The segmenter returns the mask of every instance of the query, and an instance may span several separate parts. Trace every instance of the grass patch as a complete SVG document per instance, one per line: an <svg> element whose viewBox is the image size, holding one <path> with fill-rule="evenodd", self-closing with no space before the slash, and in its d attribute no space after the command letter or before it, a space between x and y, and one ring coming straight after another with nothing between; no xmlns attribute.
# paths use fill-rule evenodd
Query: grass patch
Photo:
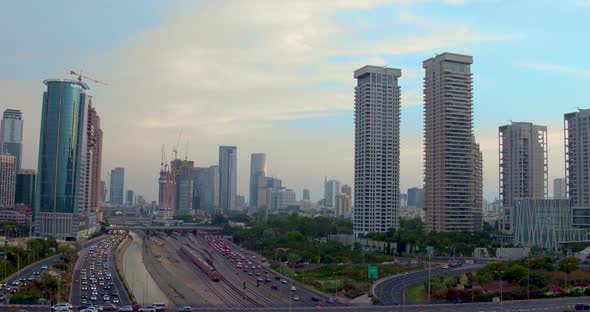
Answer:
<svg viewBox="0 0 590 312"><path fill-rule="evenodd" d="M407 293L410 301L413 302L422 302L426 301L426 292L423 285L420 285L410 289Z"/></svg>

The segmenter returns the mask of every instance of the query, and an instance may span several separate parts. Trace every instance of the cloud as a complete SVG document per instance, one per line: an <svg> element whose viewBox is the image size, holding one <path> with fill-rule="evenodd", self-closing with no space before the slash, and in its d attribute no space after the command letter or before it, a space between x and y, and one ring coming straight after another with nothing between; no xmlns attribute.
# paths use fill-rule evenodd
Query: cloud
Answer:
<svg viewBox="0 0 590 312"><path fill-rule="evenodd" d="M401 105L404 106L411 106L422 105L423 103L423 95L422 93L415 90L408 90L406 91L402 90L401 97Z"/></svg>
<svg viewBox="0 0 590 312"><path fill-rule="evenodd" d="M574 68L568 67L561 65L556 64L540 63L519 63L518 66L529 69L540 71L556 72L558 73L574 75L579 76L590 76L590 70L581 68Z"/></svg>
<svg viewBox="0 0 590 312"><path fill-rule="evenodd" d="M311 133L317 141L308 143L318 148L312 160L304 155L314 148L293 148L291 135L276 127L283 121L330 116L335 110L353 110L354 70L367 64L386 65L385 56L462 49L469 42L507 39L506 35L480 32L462 24L430 20L420 27L420 33L409 35L381 35L373 29L392 26L395 21L369 21L373 27L365 28L332 17L341 12L352 13L393 2L409 4L415 1L370 1L366 0L300 1L255 0L239 1L183 2L181 6L167 13L158 26L128 39L126 43L95 59L91 73L110 83L110 87L96 87L93 91L105 131L105 148L106 164L136 164L125 150L134 149L158 159L152 162L156 171L159 162L161 143L175 142L179 129L184 129L184 136L191 139L191 153L202 164L216 160L216 144L238 144L242 161L247 159L247 152L256 150L278 155L288 150L291 163L283 164L281 174L285 181L296 185L302 167L318 173L318 182L322 179L325 169L333 176L350 176L351 153L339 161L331 161L332 154L321 150L324 142L335 142L331 133ZM402 105L420 105L422 101L421 91L402 89ZM403 68L404 79L421 79L421 68ZM352 137L338 141L339 150L352 153ZM155 190L154 182L141 179L139 188ZM248 175L248 163L240 163L240 177ZM247 179L240 178L239 192L246 193ZM418 17L408 13L404 20L409 23ZM333 62L328 60L341 57L350 61ZM337 86L320 87L329 82ZM129 141L129 137L146 139Z"/></svg>

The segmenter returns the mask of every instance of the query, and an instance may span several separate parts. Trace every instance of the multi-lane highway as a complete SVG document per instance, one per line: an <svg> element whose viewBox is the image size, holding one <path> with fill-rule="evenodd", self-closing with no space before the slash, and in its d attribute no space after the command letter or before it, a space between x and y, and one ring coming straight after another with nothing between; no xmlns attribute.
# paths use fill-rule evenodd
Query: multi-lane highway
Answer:
<svg viewBox="0 0 590 312"><path fill-rule="evenodd" d="M131 304L130 300L116 271L115 264L115 252L120 241L124 238L124 234L111 234L103 236L100 240L88 245L80 252L78 262L74 270L72 279L73 283L70 301L75 306L86 304L100 305L113 304L120 306Z"/></svg>
<svg viewBox="0 0 590 312"><path fill-rule="evenodd" d="M468 272L477 270L483 266L483 264L475 264L471 265L467 265L454 268L444 267L439 265L431 268L412 272L406 272L392 276L377 282L373 288L373 294L378 297L383 304L390 305L399 305L410 302L408 300L407 291L412 288L422 284L428 280L429 276L441 275L446 276L457 275Z"/></svg>
<svg viewBox="0 0 590 312"><path fill-rule="evenodd" d="M37 262L26 267L8 277L3 283L6 283L2 289L2 298L4 302L8 302L11 294L15 292L20 287L24 286L28 283L35 279L40 279L42 274L44 273L46 269L51 267L52 265L61 261L60 255L56 255Z"/></svg>

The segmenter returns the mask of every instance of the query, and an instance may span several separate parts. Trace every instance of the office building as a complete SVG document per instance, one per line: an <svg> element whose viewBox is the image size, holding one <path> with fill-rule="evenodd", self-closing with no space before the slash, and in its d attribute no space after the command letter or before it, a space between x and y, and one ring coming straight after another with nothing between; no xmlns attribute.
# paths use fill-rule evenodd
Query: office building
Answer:
<svg viewBox="0 0 590 312"><path fill-rule="evenodd" d="M296 194L293 190L282 187L276 188L267 188L267 207L269 211L278 210L283 210L287 209L287 207L296 205L298 204L296 200Z"/></svg>
<svg viewBox="0 0 590 312"><path fill-rule="evenodd" d="M553 198L556 199L565 199L567 198L566 189L566 179L564 178L555 178L553 181Z"/></svg>
<svg viewBox="0 0 590 312"><path fill-rule="evenodd" d="M526 122L512 122L512 124L499 127L499 198L503 206L504 214L502 225L503 231L510 231L510 210L513 206L515 200L526 198L543 199L548 197L548 167L547 130L546 126L541 126Z"/></svg>
<svg viewBox="0 0 590 312"><path fill-rule="evenodd" d="M86 126L88 109L86 91L90 89L85 83L75 80L65 80L53 79L44 81L47 88L43 95L41 118L35 202L35 235L45 237L52 236L59 239L72 240L77 236L79 225L78 213L82 210L86 177L86 158L87 138Z"/></svg>
<svg viewBox="0 0 590 312"><path fill-rule="evenodd" d="M350 194L344 193L338 193L335 198L334 212L334 216L338 218L343 218L350 219L352 216L352 199Z"/></svg>
<svg viewBox="0 0 590 312"><path fill-rule="evenodd" d="M84 210L87 212L96 213L100 213L101 202L101 182L102 160L102 146L103 134L100 122L100 118L90 99L88 105L87 132L86 166L86 180L84 189L85 199Z"/></svg>
<svg viewBox="0 0 590 312"><path fill-rule="evenodd" d="M136 195L135 200L135 205L140 208L144 208L146 204L146 201L143 195Z"/></svg>
<svg viewBox="0 0 590 312"><path fill-rule="evenodd" d="M251 153L250 178L249 205L253 207L258 207L258 185L259 177L265 177L267 173L266 154L260 153Z"/></svg>
<svg viewBox="0 0 590 312"><path fill-rule="evenodd" d="M268 198L269 190L282 188L282 180L277 178L267 177L259 177L259 181L258 184L259 188L258 201L258 208L264 209L269 208L270 203L268 202Z"/></svg>
<svg viewBox="0 0 590 312"><path fill-rule="evenodd" d="M517 246L527 247L558 248L562 244L568 242L583 242L587 241L585 229L574 229L572 223L570 202L566 199L521 199L515 201L513 209L511 209L511 218L513 227L514 243Z"/></svg>
<svg viewBox="0 0 590 312"><path fill-rule="evenodd" d="M16 175L15 198L15 204L22 204L32 208L34 204L35 188L36 174L35 170L29 169L21 169L19 173Z"/></svg>
<svg viewBox="0 0 590 312"><path fill-rule="evenodd" d="M304 201L310 201L310 190L308 189L303 189L303 195L302 197Z"/></svg>
<svg viewBox="0 0 590 312"><path fill-rule="evenodd" d="M208 167L200 167L194 168L193 178L194 180L194 197L193 201L194 205L194 209L202 210L210 214L215 214L217 209L219 208L219 173L218 166L212 166Z"/></svg>
<svg viewBox="0 0 590 312"><path fill-rule="evenodd" d="M15 156L16 160L16 172L19 172L21 168L22 154L23 123L21 110L8 109L3 112L3 117L0 123L0 153L6 153Z"/></svg>
<svg viewBox="0 0 590 312"><path fill-rule="evenodd" d="M10 206L14 205L15 198L16 176L16 157L13 155L5 153L0 154L0 207Z"/></svg>
<svg viewBox="0 0 590 312"><path fill-rule="evenodd" d="M566 193L570 201L572 207L573 221L574 226L579 227L590 228L590 169L590 153L588 152L590 149L590 109L580 109L577 112L567 113L564 116L565 160L566 186Z"/></svg>
<svg viewBox="0 0 590 312"><path fill-rule="evenodd" d="M32 223L32 210L31 206L26 205L22 204L16 204L11 206L0 207L0 222L12 222L16 223L21 226L26 227L30 227ZM12 236L8 233L3 233L7 236Z"/></svg>
<svg viewBox="0 0 590 312"><path fill-rule="evenodd" d="M135 203L134 202L135 197L134 192L133 190L127 190L125 194L125 205L128 207L133 207Z"/></svg>
<svg viewBox="0 0 590 312"><path fill-rule="evenodd" d="M424 190L421 188L416 187L412 187L407 190L407 206L415 207L420 208L424 208Z"/></svg>
<svg viewBox="0 0 590 312"><path fill-rule="evenodd" d="M355 155L353 229L355 236L372 232L384 232L390 229L399 227L399 162L400 118L400 88L398 84L398 79L401 75L401 69L373 66L364 66L354 72L354 78L358 80L355 89Z"/></svg>
<svg viewBox="0 0 590 312"><path fill-rule="evenodd" d="M120 167L111 170L110 183L110 203L113 204L122 206L124 203L124 181L125 169Z"/></svg>
<svg viewBox="0 0 590 312"><path fill-rule="evenodd" d="M480 228L481 205L476 204L480 195L476 193L479 188L476 173L478 161L474 158L478 155L473 138L473 113L471 64L474 62L471 56L448 53L444 53L423 61L425 71L424 90L424 180L426 229L433 231L474 231Z"/></svg>
<svg viewBox="0 0 590 312"><path fill-rule="evenodd" d="M176 204L175 213L180 215L189 214L191 213L193 206L193 177L194 161L176 159L171 162L171 166L176 182Z"/></svg>
<svg viewBox="0 0 590 312"><path fill-rule="evenodd" d="M107 194L107 190L106 183L105 181L101 181L100 185L100 192L101 202L104 203L106 202Z"/></svg>
<svg viewBox="0 0 590 312"><path fill-rule="evenodd" d="M236 209L235 200L237 193L237 148L234 146L219 146L219 203L220 209L222 214L227 215L232 211Z"/></svg>
<svg viewBox="0 0 590 312"><path fill-rule="evenodd" d="M472 162L474 185L474 195L473 226L474 230L482 229L483 221L483 165L483 155L480 149L480 145L476 143L474 137L472 137L472 148L473 146L472 155Z"/></svg>
<svg viewBox="0 0 590 312"><path fill-rule="evenodd" d="M349 184L345 184L343 185L342 185L341 189L341 193L348 194L346 195L352 196L352 190L351 186L347 185Z"/></svg>
<svg viewBox="0 0 590 312"><path fill-rule="evenodd" d="M324 186L324 206L328 207L333 208L335 203L335 199L336 195L340 192L341 188L341 184L340 181L336 180L326 180Z"/></svg>

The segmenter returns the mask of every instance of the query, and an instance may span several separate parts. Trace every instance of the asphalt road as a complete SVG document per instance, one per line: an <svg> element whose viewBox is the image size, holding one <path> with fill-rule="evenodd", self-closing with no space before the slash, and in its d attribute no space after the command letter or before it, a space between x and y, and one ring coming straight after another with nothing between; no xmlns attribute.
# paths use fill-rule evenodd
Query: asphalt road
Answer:
<svg viewBox="0 0 590 312"><path fill-rule="evenodd" d="M472 265L465 265L455 268L443 268L439 266L424 270L402 273L376 283L373 289L373 293L379 298L384 305L401 305L409 302L407 294L407 290L419 285L421 285L428 280L429 276L441 275L445 276L458 275L467 272L476 270L484 266L482 264L476 264Z"/></svg>
<svg viewBox="0 0 590 312"><path fill-rule="evenodd" d="M24 282L29 283L29 278L34 279L40 277L44 270L41 268L44 266L50 267L54 264L60 262L60 256L56 255L42 260L30 265L11 275L8 279L4 281L7 285L2 291L6 298L5 301L7 302L10 295L8 289L19 287L12 284L16 282L20 284L24 281ZM39 275L34 275L35 271L39 273Z"/></svg>
<svg viewBox="0 0 590 312"><path fill-rule="evenodd" d="M99 240L86 246L79 254L78 262L73 273L73 283L70 301L74 306L78 306L86 299L87 303L91 303L95 305L102 305L108 302L114 302L113 298L117 297L119 301L116 306L130 305L130 300L116 271L115 264L115 252L119 242L124 236L106 235ZM92 286L96 286L96 300L91 300L92 294ZM103 300L105 294L109 296L109 301ZM90 250L95 247L94 253ZM101 248L105 250L101 254ZM110 273L110 279L106 278ZM97 279L92 281L93 276ZM85 295L87 298L81 298ZM83 274L85 270L87 274Z"/></svg>

